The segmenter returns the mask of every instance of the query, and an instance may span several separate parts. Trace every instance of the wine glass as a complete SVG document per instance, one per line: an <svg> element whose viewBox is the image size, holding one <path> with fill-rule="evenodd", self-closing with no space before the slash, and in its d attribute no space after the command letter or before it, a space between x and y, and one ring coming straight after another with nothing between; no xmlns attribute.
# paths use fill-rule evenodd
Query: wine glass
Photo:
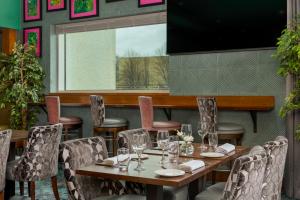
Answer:
<svg viewBox="0 0 300 200"><path fill-rule="evenodd" d="M203 151L207 149L207 148L204 143L205 136L208 134L208 123L206 122L199 122L198 125L198 133L201 138L201 142L200 149Z"/></svg>
<svg viewBox="0 0 300 200"><path fill-rule="evenodd" d="M162 149L162 157L160 163L163 164L164 164L166 160L165 157L165 149L167 148L169 140L169 132L166 130L158 130L157 137L157 142L158 146Z"/></svg>
<svg viewBox="0 0 300 200"><path fill-rule="evenodd" d="M192 125L190 124L182 124L181 127L181 132L185 133L184 134L184 136L191 136L192 134Z"/></svg>
<svg viewBox="0 0 300 200"><path fill-rule="evenodd" d="M138 156L138 164L136 168L134 169L137 171L141 171L146 170L142 167L141 162L141 156L143 152L143 151L146 147L146 134L142 133L138 133L140 134L133 134L133 140L132 145L133 149Z"/></svg>

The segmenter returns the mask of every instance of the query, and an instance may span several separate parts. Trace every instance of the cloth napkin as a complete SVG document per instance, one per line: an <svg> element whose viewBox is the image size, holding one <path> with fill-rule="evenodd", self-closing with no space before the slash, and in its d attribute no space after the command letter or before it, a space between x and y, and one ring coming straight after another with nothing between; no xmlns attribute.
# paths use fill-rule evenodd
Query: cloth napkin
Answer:
<svg viewBox="0 0 300 200"><path fill-rule="evenodd" d="M227 143L224 144L220 146L216 149L216 152L220 153L227 154L235 150L235 146L231 144Z"/></svg>
<svg viewBox="0 0 300 200"><path fill-rule="evenodd" d="M192 160L181 164L178 166L180 170L184 170L183 171L191 173L193 171L200 168L205 166L205 163L201 160Z"/></svg>
<svg viewBox="0 0 300 200"><path fill-rule="evenodd" d="M98 164L102 165L113 166L117 164L118 164L117 156L113 157L111 157L104 160L104 161Z"/></svg>

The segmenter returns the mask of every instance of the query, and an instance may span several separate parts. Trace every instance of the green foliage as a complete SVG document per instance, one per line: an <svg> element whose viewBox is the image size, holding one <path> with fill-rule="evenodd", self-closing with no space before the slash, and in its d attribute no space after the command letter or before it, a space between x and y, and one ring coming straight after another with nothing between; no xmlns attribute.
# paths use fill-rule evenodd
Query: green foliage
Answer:
<svg viewBox="0 0 300 200"><path fill-rule="evenodd" d="M291 92L285 99L279 114L281 117L285 117L288 112L298 110L300 109L300 79L299 81L300 73L300 24L297 22L293 22L290 27L283 30L282 34L277 43L277 50L273 57L278 59L280 63L280 66L278 70L278 74L284 77L290 75L294 77L296 81L295 82L294 88ZM300 139L300 126L298 126L296 132L296 138Z"/></svg>
<svg viewBox="0 0 300 200"><path fill-rule="evenodd" d="M16 129L27 129L27 127L32 125L37 121L36 114L36 110L28 110L28 103L40 103L42 95L41 91L42 91L44 87L43 82L45 75L43 69L40 64L35 54L35 48L31 46L25 48L23 44L16 44L15 47L10 55L0 54L0 109L8 106L11 108L11 113L10 120L11 128Z"/></svg>

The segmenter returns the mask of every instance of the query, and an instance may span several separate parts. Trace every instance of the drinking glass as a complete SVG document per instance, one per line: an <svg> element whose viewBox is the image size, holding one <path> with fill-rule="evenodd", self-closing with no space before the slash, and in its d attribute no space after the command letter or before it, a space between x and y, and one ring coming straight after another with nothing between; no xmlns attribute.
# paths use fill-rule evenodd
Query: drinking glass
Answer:
<svg viewBox="0 0 300 200"><path fill-rule="evenodd" d="M214 151L215 151L218 145L218 136L217 132L212 132L208 134L208 137L209 145L213 150Z"/></svg>
<svg viewBox="0 0 300 200"><path fill-rule="evenodd" d="M142 133L138 133L140 134L133 134L133 140L132 145L133 149L136 153L138 156L138 164L136 168L134 169L137 171L139 171L146 170L142 167L141 162L141 156L143 152L143 151L146 147L146 134Z"/></svg>
<svg viewBox="0 0 300 200"><path fill-rule="evenodd" d="M201 138L201 143L200 148L202 151L207 149L207 148L204 143L205 136L208 134L208 123L206 122L199 122L198 125L198 133Z"/></svg>
<svg viewBox="0 0 300 200"><path fill-rule="evenodd" d="M190 124L182 124L181 127L181 132L185 133L184 134L184 136L191 136L192 134L192 125Z"/></svg>
<svg viewBox="0 0 300 200"><path fill-rule="evenodd" d="M169 136L168 153L169 162L172 163L178 163L179 153L179 140L178 136Z"/></svg>
<svg viewBox="0 0 300 200"><path fill-rule="evenodd" d="M117 159L120 172L121 171L128 171L129 161L130 163L130 156L129 149L125 148L121 148L117 150Z"/></svg>
<svg viewBox="0 0 300 200"><path fill-rule="evenodd" d="M168 146L169 138L169 132L165 130L158 130L157 137L157 142L158 146L162 149L162 157L160 163L163 164L164 164L166 160L165 159L165 150Z"/></svg>

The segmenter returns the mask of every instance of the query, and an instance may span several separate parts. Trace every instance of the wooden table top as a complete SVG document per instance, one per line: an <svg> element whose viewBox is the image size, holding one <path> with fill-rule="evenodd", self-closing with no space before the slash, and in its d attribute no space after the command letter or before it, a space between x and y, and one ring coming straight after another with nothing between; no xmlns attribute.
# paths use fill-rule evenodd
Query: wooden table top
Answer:
<svg viewBox="0 0 300 200"><path fill-rule="evenodd" d="M240 146L238 146L234 152L221 158L205 158L200 155L199 149L195 148L195 152L192 156L186 157L180 157L180 161L183 162L193 159L200 159L205 162L206 166L196 170L191 173L187 173L183 176L167 178L168 177L160 177L154 173L155 170L162 169L159 163L161 156L157 155L149 155L149 158L143 161L143 166L145 169L145 171L138 172L133 169L137 166L137 161L130 161L128 172L120 172L118 168L106 167L105 166L93 165L81 168L75 171L77 174L81 175L98 177L118 180L122 180L153 185L160 185L180 187L189 183L209 173L215 169L221 164L223 164L240 156L248 152L249 148Z"/></svg>
<svg viewBox="0 0 300 200"><path fill-rule="evenodd" d="M26 140L27 140L28 136L28 131L24 130L12 130L12 133L11 142L20 142Z"/></svg>

